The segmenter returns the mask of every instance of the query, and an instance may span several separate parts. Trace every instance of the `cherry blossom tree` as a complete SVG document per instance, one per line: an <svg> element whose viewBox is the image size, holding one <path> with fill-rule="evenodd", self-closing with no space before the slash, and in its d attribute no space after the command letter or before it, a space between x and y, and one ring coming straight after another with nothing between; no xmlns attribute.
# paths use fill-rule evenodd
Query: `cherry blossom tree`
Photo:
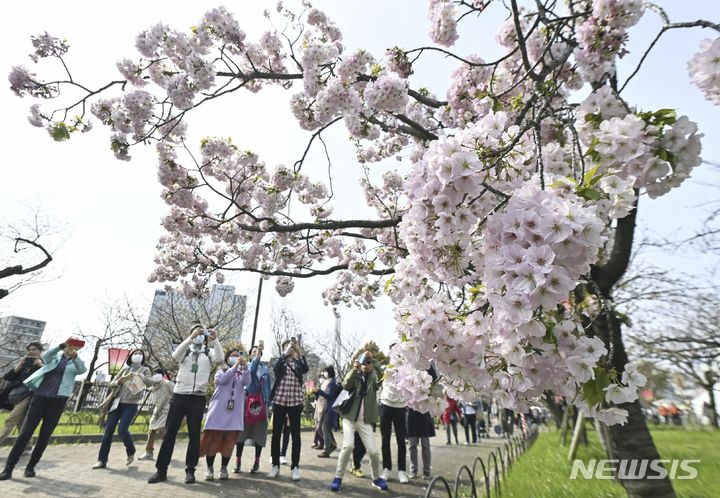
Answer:
<svg viewBox="0 0 720 498"><path fill-rule="evenodd" d="M208 11L190 31L155 23L136 37L137 54L117 62L118 79L90 84L76 81L70 69L69 42L46 33L33 38L33 61L54 60L59 76L47 78L19 65L10 74L11 89L19 96L36 97L28 119L60 142L91 129L94 120L109 132L112 154L125 161L140 144L155 144L159 179L168 208L151 281L175 283L189 296L204 292L212 278L221 284L227 272L254 272L272 278L281 297L292 293L295 280L333 274L336 280L322 295L327 303L369 307L384 293L395 302L399 345L393 352L387 380L397 386L412 407L436 411L441 407L443 390L458 399L475 399L478 392L520 412L549 390L563 395L586 414L612 426L610 441L616 458L658 458L637 401L637 390L645 379L627 359L612 302L612 290L629 265L639 196L658 197L681 185L700 162L701 135L692 120L671 109L640 111L622 94L660 38L669 31L694 27L720 32L719 24L706 21L673 22L661 8L634 0L589 0L510 2L428 0L430 45L411 49L395 46L380 55L345 48L341 31L326 14L304 1L299 14L281 4L267 14L269 29L257 40L249 40L237 19L223 6ZM198 144L187 141L188 125L199 108L242 91L257 92L272 85L291 92L290 106L300 128L310 133L306 149L297 157L273 167L229 138L207 137ZM364 174L359 178L371 215L349 219L334 218L332 181L307 174L306 163L311 149L324 146L323 134L330 128L345 126ZM499 58L451 52L463 26L492 8L506 11L506 20L498 29ZM691 79L713 105L720 103L719 38L705 42L687 64ZM618 74L616 61L626 54L630 29L645 15L659 16L661 28L630 74ZM414 68L439 55L457 62L445 95L435 95L414 83ZM674 496L668 479L623 482L631 496ZM399 156L409 169L407 175L382 160ZM599 310L592 320L582 319L589 302ZM435 381L425 374L432 360L440 377Z"/></svg>

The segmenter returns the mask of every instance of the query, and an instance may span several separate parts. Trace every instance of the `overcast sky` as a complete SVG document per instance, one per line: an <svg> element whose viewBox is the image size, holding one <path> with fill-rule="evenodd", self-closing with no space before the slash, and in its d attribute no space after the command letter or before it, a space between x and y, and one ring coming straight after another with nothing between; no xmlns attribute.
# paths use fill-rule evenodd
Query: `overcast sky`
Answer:
<svg viewBox="0 0 720 498"><path fill-rule="evenodd" d="M0 93L3 159L0 180L0 216L7 221L27 216L26 206L37 206L55 219L62 232L52 240L56 247L51 272L60 278L24 288L0 302L0 313L20 315L47 321L46 342L65 337L79 326L89 330L96 326L101 303L126 296L147 309L157 285L147 284L165 205L160 199L152 148L132 150L133 162L117 162L109 151L107 130L97 123L94 132L55 144L43 130L31 127L26 119L32 100L15 98L6 82ZM71 47L66 59L76 79L97 86L119 76L114 64L125 56L135 60L134 35L159 20L177 28L193 26L215 2L184 1L62 2L40 0L33 2L7 2L1 7L4 20L0 72L6 76L14 64L33 65L26 55L31 52L30 35L46 32L67 39ZM300 131L286 104L290 93L272 89L254 95L247 93L230 98L190 118L191 139L211 135L231 136L240 147L253 149L270 165L295 162L309 134ZM625 98L644 110L672 107L699 123L704 134L704 158L720 163L720 131L716 125L719 109L708 104L697 89L690 86L685 65L703 39L713 35L707 30L669 32L648 59L646 70L629 85ZM379 59L387 47L412 48L428 44L426 2L418 0L325 1L314 4L327 12L343 32L346 49L367 48ZM639 213L641 226L658 234L690 233L703 215L697 205L717 198L717 191L706 186L717 172L704 165L685 186L657 201L642 200ZM341 130L328 135L333 161L336 196L336 215L345 216L362 211L356 180L359 168ZM331 280L300 281L285 302L301 317L309 333L321 335L333 328L333 310L323 306L320 292ZM384 348L394 339L392 308L388 300L382 300L374 311L342 310L344 329L374 339ZM455 51L459 54L479 53L487 60L499 53L493 39L501 18L499 9L492 8L478 21L465 21L461 26L461 42ZM417 70L411 81L413 88L424 86L443 96L454 64L432 55ZM664 1L672 21L720 18L720 3L696 0L681 2ZM226 2L252 40L268 27L261 11L275 2ZM710 263L705 257L650 255L657 263L699 273ZM650 14L630 32L634 40L647 44L661 24L654 14ZM271 302L282 303L268 282L261 302L260 338L267 338ZM254 302L257 276L234 275L227 279ZM621 67L633 67L639 57L641 44L633 44ZM313 155L307 171L327 169L320 155ZM390 164L403 170L408 165Z"/></svg>

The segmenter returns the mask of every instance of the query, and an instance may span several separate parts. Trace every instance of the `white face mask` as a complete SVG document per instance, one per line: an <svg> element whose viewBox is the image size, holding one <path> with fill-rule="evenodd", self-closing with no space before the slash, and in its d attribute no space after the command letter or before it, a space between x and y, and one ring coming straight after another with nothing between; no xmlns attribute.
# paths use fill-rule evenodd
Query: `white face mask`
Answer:
<svg viewBox="0 0 720 498"><path fill-rule="evenodd" d="M158 383L163 379L162 374L158 373L157 373L152 376L152 381L157 384Z"/></svg>
<svg viewBox="0 0 720 498"><path fill-rule="evenodd" d="M200 345L204 343L204 335L199 335L193 339L193 343L197 345Z"/></svg>
<svg viewBox="0 0 720 498"><path fill-rule="evenodd" d="M136 365L141 363L143 357L139 354L135 354L131 356L131 362Z"/></svg>
<svg viewBox="0 0 720 498"><path fill-rule="evenodd" d="M323 372L322 377L323 375L323 378L327 379L329 378L329 374L327 372Z"/></svg>
<svg viewBox="0 0 720 498"><path fill-rule="evenodd" d="M233 366L237 363L238 357L234 356L230 356L228 359L228 364L231 366Z"/></svg>

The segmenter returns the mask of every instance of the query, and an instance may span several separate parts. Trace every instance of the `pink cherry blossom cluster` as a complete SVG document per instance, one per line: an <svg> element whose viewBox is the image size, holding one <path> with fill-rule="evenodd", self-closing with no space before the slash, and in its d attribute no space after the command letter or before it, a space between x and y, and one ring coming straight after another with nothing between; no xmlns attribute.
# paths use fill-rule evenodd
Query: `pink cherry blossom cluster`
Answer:
<svg viewBox="0 0 720 498"><path fill-rule="evenodd" d="M428 18L431 24L429 35L431 40L434 42L447 47L452 46L459 37L457 30L457 22L455 18L456 12L454 4L451 0L429 0Z"/></svg>
<svg viewBox="0 0 720 498"><path fill-rule="evenodd" d="M720 105L720 37L713 40L707 39L703 40L700 45L700 51L694 55L688 63L688 70L692 81L705 95L706 99L716 105Z"/></svg>
<svg viewBox="0 0 720 498"><path fill-rule="evenodd" d="M650 197L658 197L679 186L702 161L700 155L702 134L698 133L697 125L684 116L677 118L671 112L662 110L660 118L668 118L660 124L653 121L657 116L646 113L633 114L624 109L620 101L612 93L608 87L603 87L591 95L579 106L578 119L583 125L578 129L581 138L597 155L596 159L601 173L609 173L623 179L634 179L633 187L644 188Z"/></svg>
<svg viewBox="0 0 720 498"><path fill-rule="evenodd" d="M492 321L499 333L512 330L530 321L538 308L552 310L567 297L568 293L577 286L582 276L588 272L605 240L604 223L595 216L595 209L587 206L572 193L562 194L551 188L542 191L537 178L525 184L513 194L504 210L489 216L480 252L484 257L483 281L486 287L485 294L493 309Z"/></svg>
<svg viewBox="0 0 720 498"><path fill-rule="evenodd" d="M622 57L626 52L624 46L627 39L627 31L639 21L644 9L642 2L638 0L594 0L592 14L580 26L577 31L578 46L573 53L585 80L589 82L600 82L607 78L615 72L615 57Z"/></svg>

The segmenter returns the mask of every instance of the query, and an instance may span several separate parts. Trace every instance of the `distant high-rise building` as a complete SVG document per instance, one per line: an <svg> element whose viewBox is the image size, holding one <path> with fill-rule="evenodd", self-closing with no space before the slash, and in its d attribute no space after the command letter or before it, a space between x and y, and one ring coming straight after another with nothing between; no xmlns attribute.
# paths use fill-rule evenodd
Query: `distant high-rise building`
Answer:
<svg viewBox="0 0 720 498"><path fill-rule="evenodd" d="M156 290L146 327L144 347L152 363L158 364L163 368L175 369L175 365L170 356L174 348L187 337L189 329L195 324L199 323L205 327L213 327L218 333L223 346L240 342L246 308L246 296L235 294L235 287L230 285L213 285L205 300L185 298L181 293L163 290Z"/></svg>
<svg viewBox="0 0 720 498"><path fill-rule="evenodd" d="M31 342L41 342L41 338L47 322L16 316L0 317L0 369L6 369L7 367L16 363L19 357L24 356L26 351L25 348Z"/></svg>

